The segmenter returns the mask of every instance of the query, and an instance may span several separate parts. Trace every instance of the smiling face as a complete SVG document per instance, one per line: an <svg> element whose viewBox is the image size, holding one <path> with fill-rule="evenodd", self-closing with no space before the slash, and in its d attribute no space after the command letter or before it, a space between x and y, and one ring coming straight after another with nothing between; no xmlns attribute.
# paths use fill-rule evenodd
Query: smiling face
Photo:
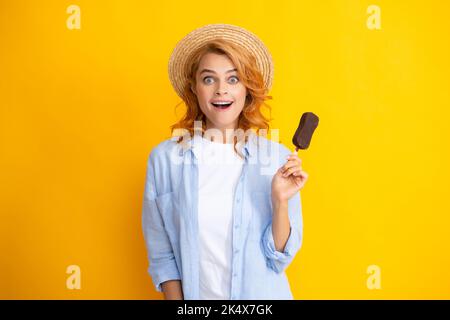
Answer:
<svg viewBox="0 0 450 320"><path fill-rule="evenodd" d="M225 134L225 129L236 129L238 124L238 118L244 106L247 92L246 88L239 79L237 71L231 60L225 55L213 53L207 53L201 59L196 74L196 86L191 90L196 94L200 108L206 117L206 129L215 128L220 130Z"/></svg>

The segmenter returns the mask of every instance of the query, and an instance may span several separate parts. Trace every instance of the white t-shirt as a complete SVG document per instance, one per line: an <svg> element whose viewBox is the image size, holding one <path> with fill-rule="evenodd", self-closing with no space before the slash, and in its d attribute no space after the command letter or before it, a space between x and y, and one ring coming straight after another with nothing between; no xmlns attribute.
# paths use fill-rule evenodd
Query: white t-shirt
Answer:
<svg viewBox="0 0 450 320"><path fill-rule="evenodd" d="M199 192L198 213L200 252L200 299L213 300L219 299L226 300L230 299L231 288L232 244L233 201L236 185L241 174L244 160L237 155L233 148L233 143L226 144L218 142L213 142L202 137L200 147L197 151L199 174Z"/></svg>

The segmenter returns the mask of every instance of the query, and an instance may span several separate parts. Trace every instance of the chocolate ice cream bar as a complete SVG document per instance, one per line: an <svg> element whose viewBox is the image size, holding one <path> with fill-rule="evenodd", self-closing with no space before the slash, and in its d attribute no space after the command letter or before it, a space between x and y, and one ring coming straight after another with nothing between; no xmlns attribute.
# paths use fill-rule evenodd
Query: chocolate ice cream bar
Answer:
<svg viewBox="0 0 450 320"><path fill-rule="evenodd" d="M299 149L308 149L313 134L315 130L318 125L319 120L318 116L311 112L305 112L302 116L298 127L293 137L292 142L296 147L296 151Z"/></svg>

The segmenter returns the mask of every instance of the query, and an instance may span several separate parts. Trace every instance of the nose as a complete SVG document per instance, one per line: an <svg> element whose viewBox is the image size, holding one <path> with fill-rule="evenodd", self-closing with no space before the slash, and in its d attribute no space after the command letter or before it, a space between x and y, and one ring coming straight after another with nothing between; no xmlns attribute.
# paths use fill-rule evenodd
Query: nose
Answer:
<svg viewBox="0 0 450 320"><path fill-rule="evenodd" d="M228 92L227 85L225 82L219 81L216 90L215 94L217 95L226 94Z"/></svg>

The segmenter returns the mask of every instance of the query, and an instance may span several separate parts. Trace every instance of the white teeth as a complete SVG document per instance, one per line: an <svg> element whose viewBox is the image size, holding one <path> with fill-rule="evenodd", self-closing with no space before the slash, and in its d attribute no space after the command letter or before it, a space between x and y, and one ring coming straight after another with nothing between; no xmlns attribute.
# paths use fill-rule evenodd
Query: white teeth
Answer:
<svg viewBox="0 0 450 320"><path fill-rule="evenodd" d="M227 105L233 102L230 101L228 102L213 102L213 104L218 105Z"/></svg>

